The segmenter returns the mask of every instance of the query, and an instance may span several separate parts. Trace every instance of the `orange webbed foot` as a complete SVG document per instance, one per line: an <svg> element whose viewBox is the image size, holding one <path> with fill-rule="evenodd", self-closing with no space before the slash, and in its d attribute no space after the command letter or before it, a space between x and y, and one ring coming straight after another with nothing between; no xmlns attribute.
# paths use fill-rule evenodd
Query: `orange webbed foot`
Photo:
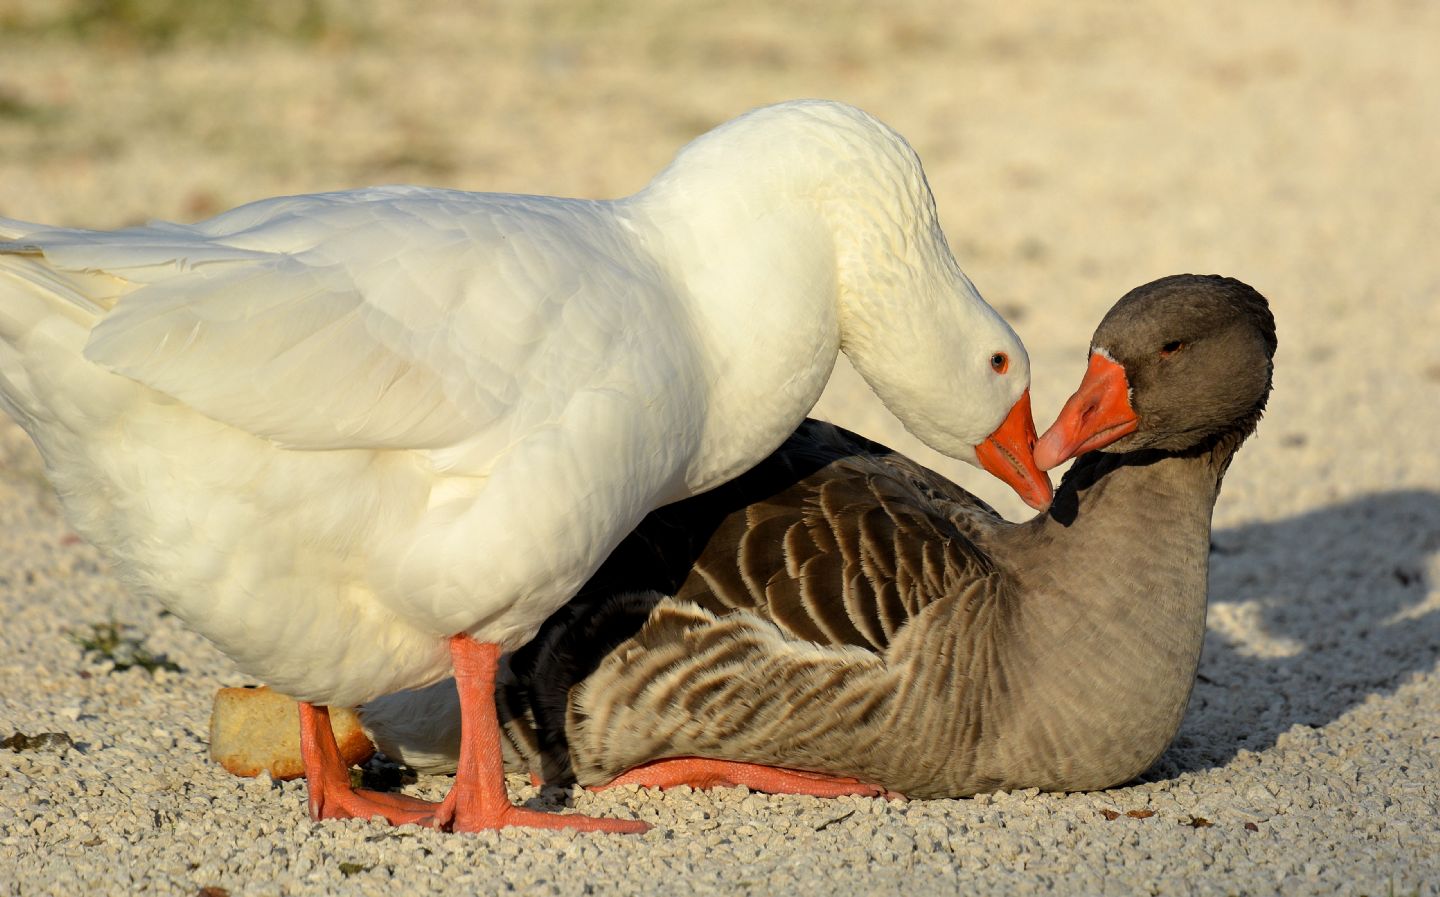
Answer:
<svg viewBox="0 0 1440 897"><path fill-rule="evenodd" d="M653 761L627 771L594 791L632 784L648 787L667 788L685 785L699 789L745 786L755 791L773 794L794 794L830 798L848 795L899 798L898 794L880 786L863 782L854 778L740 762L691 757L683 757Z"/></svg>

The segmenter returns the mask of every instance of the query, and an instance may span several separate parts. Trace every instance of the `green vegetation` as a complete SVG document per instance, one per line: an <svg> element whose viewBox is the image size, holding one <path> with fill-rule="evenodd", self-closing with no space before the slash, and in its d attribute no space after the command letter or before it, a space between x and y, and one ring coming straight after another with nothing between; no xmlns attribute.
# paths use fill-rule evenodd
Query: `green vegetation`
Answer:
<svg viewBox="0 0 1440 897"><path fill-rule="evenodd" d="M143 645L143 637L137 638L124 632L128 627L112 619L105 623L91 624L88 636L71 632L71 636L87 653L96 655L98 659L111 661L114 665L112 672L122 672L133 667L140 667L153 675L158 668L173 672L182 672L182 668L162 654L154 654Z"/></svg>
<svg viewBox="0 0 1440 897"><path fill-rule="evenodd" d="M33 120L42 117L43 110L28 101L18 93L0 84L0 120Z"/></svg>
<svg viewBox="0 0 1440 897"><path fill-rule="evenodd" d="M75 747L75 743L69 734L61 732L44 732L31 736L17 731L11 736L0 741L0 748L8 749L17 753L24 751L47 751L58 752Z"/></svg>
<svg viewBox="0 0 1440 897"><path fill-rule="evenodd" d="M151 50L169 47L183 41L203 41L220 44L258 37L280 38L306 44L338 39L347 40L358 37L357 18L348 13L356 7L329 0L229 0L213 3L190 0L73 0L46 6L45 14L26 13L0 3L0 26L14 34L66 36L106 42L117 46Z"/></svg>

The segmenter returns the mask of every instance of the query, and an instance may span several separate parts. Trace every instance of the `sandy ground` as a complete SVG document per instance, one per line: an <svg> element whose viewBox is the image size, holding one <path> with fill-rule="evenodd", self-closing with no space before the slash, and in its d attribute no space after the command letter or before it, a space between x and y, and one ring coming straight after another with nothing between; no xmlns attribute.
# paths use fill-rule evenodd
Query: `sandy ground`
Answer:
<svg viewBox="0 0 1440 897"><path fill-rule="evenodd" d="M298 23L253 0L222 21L187 22L166 3L114 3L130 24L87 19L82 6L0 0L0 215L110 227L156 217L188 221L264 195L401 181L519 192L611 197L636 190L690 137L757 104L804 95L847 99L904 132L922 155L959 262L1027 340L1036 372L1035 412L1043 427L1080 375L1092 326L1122 291L1167 272L1229 273L1256 285L1274 304L1281 340L1271 412L1233 467L1217 511L1209 639L1190 713L1174 746L1140 784L1088 796L1019 794L910 804L759 796L736 792L577 796L581 809L649 819L655 831L633 839L523 832L468 836L307 821L301 786L230 778L206 759L206 723L215 687L246 682L230 662L151 603L125 596L94 551L70 538L23 433L0 427L0 734L66 732L75 748L0 752L0 893L318 894L323 893L866 893L1440 893L1440 339L1440 52L1440 5L1402 0L1131 5L1103 1L997 4L681 2L335 4ZM933 463L1015 517L1023 507L997 484L917 447L843 367L819 407L823 414ZM112 618L180 671L116 670L73 638Z"/></svg>

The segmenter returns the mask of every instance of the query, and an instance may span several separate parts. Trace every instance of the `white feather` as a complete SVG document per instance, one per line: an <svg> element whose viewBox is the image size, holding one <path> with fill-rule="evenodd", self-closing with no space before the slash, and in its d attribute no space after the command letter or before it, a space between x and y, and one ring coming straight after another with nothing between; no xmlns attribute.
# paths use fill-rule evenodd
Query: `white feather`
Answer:
<svg viewBox="0 0 1440 897"><path fill-rule="evenodd" d="M969 459L1029 383L1023 347L953 264L914 152L889 129L852 107L810 101L761 109L698 139L641 194L608 202L392 187L263 200L191 226L161 223L109 233L0 222L0 394L39 446L74 527L111 556L118 575L171 608L253 674L279 690L316 703L351 705L448 674L446 637L459 631L515 648L570 596L648 510L735 477L778 445L816 401L842 344L893 409L938 449ZM996 377L985 360L1001 349L1013 357L1010 377Z"/></svg>

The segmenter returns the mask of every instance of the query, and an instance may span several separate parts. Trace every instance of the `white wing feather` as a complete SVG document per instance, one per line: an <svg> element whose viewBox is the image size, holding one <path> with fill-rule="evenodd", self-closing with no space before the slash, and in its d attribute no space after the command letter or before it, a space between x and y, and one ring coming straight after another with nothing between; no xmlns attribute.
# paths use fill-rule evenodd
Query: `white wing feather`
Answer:
<svg viewBox="0 0 1440 897"><path fill-rule="evenodd" d="M501 443L557 417L577 390L605 379L616 346L644 304L617 307L615 297L654 295L659 285L599 204L514 197L479 204L451 191L385 188L367 191L272 200L245 206L195 226L157 225L104 235L105 243L94 242L86 232L47 230L25 236L59 269L109 273L124 283L118 303L94 329L85 351L88 359L178 399L212 418L290 447L308 449L449 447L481 435Z"/></svg>

